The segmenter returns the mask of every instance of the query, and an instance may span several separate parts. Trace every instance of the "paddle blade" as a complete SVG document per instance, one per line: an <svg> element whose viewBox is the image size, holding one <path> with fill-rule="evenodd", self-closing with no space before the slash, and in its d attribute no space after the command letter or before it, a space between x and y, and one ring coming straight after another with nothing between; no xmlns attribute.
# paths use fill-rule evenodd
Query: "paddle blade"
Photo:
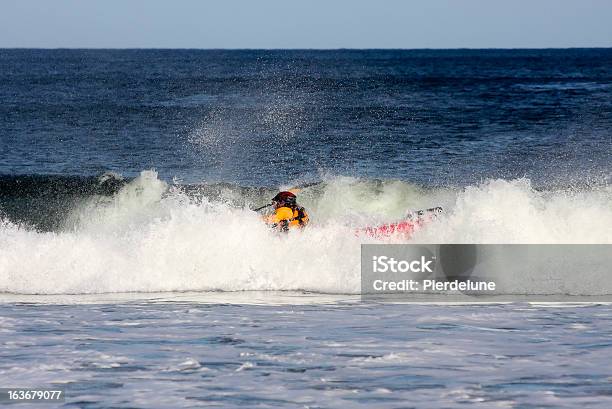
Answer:
<svg viewBox="0 0 612 409"><path fill-rule="evenodd" d="M292 187L286 190L292 193L296 194L305 189L319 184L321 182L312 182L308 183Z"/></svg>

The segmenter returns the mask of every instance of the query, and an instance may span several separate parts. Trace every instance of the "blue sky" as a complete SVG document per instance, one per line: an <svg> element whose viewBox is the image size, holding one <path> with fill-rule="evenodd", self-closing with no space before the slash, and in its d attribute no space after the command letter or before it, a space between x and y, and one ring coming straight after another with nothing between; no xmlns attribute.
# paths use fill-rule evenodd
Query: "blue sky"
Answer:
<svg viewBox="0 0 612 409"><path fill-rule="evenodd" d="M612 0L369 0L312 0L302 1L280 0L60 0L3 0L0 4L0 47L82 48L429 48L612 47Z"/></svg>

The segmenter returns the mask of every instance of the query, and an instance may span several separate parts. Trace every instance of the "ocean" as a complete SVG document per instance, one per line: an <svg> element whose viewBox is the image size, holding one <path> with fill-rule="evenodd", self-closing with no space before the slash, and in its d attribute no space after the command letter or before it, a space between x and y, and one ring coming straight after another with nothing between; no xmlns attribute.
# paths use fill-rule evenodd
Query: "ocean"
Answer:
<svg viewBox="0 0 612 409"><path fill-rule="evenodd" d="M522 295L541 296L541 302L456 303L407 299L400 302L360 300L360 244L380 243L380 239L356 235L354 230L403 219L407 211L442 206L445 212L409 237L390 237L384 243L612 244L612 49L488 50L82 50L0 49L0 387L62 387L67 391L63 407L95 408L206 407L577 407L609 408L612 402L611 305L587 297L612 295L612 278L579 284L584 262L568 266L568 273L552 280L535 270L520 278L506 277ZM304 231L280 236L269 231L253 208L267 204L277 191L294 187L312 222ZM565 302L545 302L551 293L566 296Z"/></svg>

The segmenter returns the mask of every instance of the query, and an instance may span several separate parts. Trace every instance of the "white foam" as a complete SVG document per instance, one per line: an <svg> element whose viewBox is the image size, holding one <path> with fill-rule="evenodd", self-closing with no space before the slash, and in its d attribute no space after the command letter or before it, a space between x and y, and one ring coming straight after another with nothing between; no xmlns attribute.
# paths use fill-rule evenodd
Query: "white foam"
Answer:
<svg viewBox="0 0 612 409"><path fill-rule="evenodd" d="M400 218L406 210L442 204L448 209L446 214L417 233L414 241L441 243L465 242L480 243L612 243L611 190L548 193L535 191L527 180L491 181L459 191L441 189L428 191L400 182L377 184L345 178L331 179L319 195L302 192L300 197L311 212L312 224L306 231L280 236L267 229L254 211L234 208L222 203L192 201L177 190L166 193L168 186L149 170L127 185L112 200L85 202L69 219L65 231L43 233L5 221L0 222L0 292L23 294L92 294L130 292L195 291L271 291L310 291L319 293L356 294L360 287L360 243L374 241L354 234L355 225Z"/></svg>
<svg viewBox="0 0 612 409"><path fill-rule="evenodd" d="M544 192L534 190L528 179L510 180L490 180L478 186L470 186L457 195L453 207L440 218L439 223L435 223L417 233L414 240L438 243L612 243L612 190L608 187L597 190Z"/></svg>

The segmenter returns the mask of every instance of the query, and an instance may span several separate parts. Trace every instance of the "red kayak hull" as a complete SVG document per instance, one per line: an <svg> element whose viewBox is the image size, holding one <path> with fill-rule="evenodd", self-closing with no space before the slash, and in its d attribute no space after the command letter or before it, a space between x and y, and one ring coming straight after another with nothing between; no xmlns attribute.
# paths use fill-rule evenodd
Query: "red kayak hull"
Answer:
<svg viewBox="0 0 612 409"><path fill-rule="evenodd" d="M393 236L398 236L405 239L410 237L416 230L425 224L437 218L437 215L443 211L442 207L436 207L427 209L410 212L407 214L408 219L396 222L373 227L366 227L356 231L356 235L365 235L376 238L381 238Z"/></svg>
<svg viewBox="0 0 612 409"><path fill-rule="evenodd" d="M410 237L416 229L421 226L422 222L419 220L405 220L399 222L386 224L384 225L372 227L368 227L358 230L358 235L364 234L368 236L377 238L380 237L388 237L394 235Z"/></svg>

